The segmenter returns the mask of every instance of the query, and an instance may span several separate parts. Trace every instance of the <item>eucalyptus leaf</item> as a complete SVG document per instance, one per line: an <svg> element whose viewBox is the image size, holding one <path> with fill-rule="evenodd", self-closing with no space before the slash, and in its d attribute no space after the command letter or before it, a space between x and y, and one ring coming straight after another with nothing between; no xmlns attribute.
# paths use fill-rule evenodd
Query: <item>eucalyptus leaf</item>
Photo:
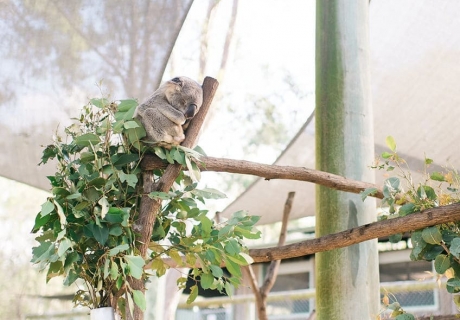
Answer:
<svg viewBox="0 0 460 320"><path fill-rule="evenodd" d="M431 244L439 244L442 240L442 235L438 227L434 226L432 227L428 227L422 230L422 237L425 242Z"/></svg>
<svg viewBox="0 0 460 320"><path fill-rule="evenodd" d="M80 136L77 136L74 141L76 145L80 146L87 147L91 145L95 146L96 145L100 143L101 141L98 135L91 133L87 133Z"/></svg>
<svg viewBox="0 0 460 320"><path fill-rule="evenodd" d="M139 290L133 290L132 292L134 303L143 311L147 310L146 309L146 303L145 296L143 292Z"/></svg>
<svg viewBox="0 0 460 320"><path fill-rule="evenodd" d="M460 258L460 237L455 237L451 242L450 250L451 254L458 258Z"/></svg>
<svg viewBox="0 0 460 320"><path fill-rule="evenodd" d="M391 136L387 136L387 139L386 137L385 141L387 145L391 151L396 152L396 143L393 137Z"/></svg>
<svg viewBox="0 0 460 320"><path fill-rule="evenodd" d="M435 269L438 274L443 274L451 267L450 260L448 256L444 254L441 254L436 257L434 264Z"/></svg>
<svg viewBox="0 0 460 320"><path fill-rule="evenodd" d="M141 279L143 272L143 268L145 263L143 258L139 256L127 255L125 255L124 258L128 266L130 275L137 279Z"/></svg>
<svg viewBox="0 0 460 320"><path fill-rule="evenodd" d="M40 215L43 217L54 211L55 207L53 203L49 201L46 201L43 205L42 203Z"/></svg>

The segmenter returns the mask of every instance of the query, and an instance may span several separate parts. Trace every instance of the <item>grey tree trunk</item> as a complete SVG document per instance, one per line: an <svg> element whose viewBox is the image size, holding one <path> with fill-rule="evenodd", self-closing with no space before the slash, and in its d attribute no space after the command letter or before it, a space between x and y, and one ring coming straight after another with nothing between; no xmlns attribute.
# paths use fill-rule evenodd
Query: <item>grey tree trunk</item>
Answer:
<svg viewBox="0 0 460 320"><path fill-rule="evenodd" d="M361 181L374 182L374 174L369 168L374 156L373 119L370 92L369 53L368 0L347 1L339 0L317 0L316 25L316 168L325 171ZM316 254L316 307L318 320L363 319L374 319L379 310L379 282L377 240L372 240L341 249ZM333 190L323 186L317 186L316 233L318 237L376 221L376 205L374 199L367 199L364 203L359 195Z"/></svg>

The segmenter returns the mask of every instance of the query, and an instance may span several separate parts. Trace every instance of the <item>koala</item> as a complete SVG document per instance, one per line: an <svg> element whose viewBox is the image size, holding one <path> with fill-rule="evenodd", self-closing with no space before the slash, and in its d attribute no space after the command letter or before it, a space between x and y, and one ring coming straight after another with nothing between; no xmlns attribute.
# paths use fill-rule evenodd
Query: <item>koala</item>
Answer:
<svg viewBox="0 0 460 320"><path fill-rule="evenodd" d="M201 86L193 80L183 76L181 77L176 77L164 83L155 91L151 97L137 107L134 114L134 118L138 119L142 124L146 131L146 140L160 146L171 147L171 145L178 145L185 139L184 130L187 129L190 119L194 117L202 105L203 98L203 94Z"/></svg>

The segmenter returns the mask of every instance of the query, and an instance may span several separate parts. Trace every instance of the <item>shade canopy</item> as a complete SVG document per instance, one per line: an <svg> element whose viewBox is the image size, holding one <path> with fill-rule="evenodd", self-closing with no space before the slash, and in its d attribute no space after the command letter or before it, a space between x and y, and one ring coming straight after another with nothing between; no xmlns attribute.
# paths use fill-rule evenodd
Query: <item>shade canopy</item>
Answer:
<svg viewBox="0 0 460 320"><path fill-rule="evenodd" d="M374 112L374 132L376 157L388 149L385 144L385 138L390 135L396 140L398 153L407 161L415 180L421 177L426 157L436 161L429 168L435 171L442 171L443 167L460 168L460 154L457 148L460 131L460 92L458 82L460 78L460 33L453 30L460 30L460 21L458 17L460 3L453 1L438 2L432 1L382 1L372 0L370 7L371 77L372 96ZM261 215L260 225L280 221L288 192L295 191L296 195L290 216L293 219L315 215L315 185L311 183L287 180L270 180L258 179L222 212L224 217L239 210L247 210L253 215ZM274 164L311 168L315 168L315 134L314 116L311 116L290 144ZM386 172L375 170L376 184L381 186L387 177Z"/></svg>

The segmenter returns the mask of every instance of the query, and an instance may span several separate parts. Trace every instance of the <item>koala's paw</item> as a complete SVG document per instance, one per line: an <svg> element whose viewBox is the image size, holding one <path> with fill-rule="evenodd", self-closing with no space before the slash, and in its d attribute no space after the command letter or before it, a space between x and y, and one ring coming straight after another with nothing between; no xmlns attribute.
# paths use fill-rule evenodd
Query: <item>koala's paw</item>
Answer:
<svg viewBox="0 0 460 320"><path fill-rule="evenodd" d="M185 136L183 133L182 135L176 136L175 135L174 140L178 142L179 143L180 143L185 140Z"/></svg>

